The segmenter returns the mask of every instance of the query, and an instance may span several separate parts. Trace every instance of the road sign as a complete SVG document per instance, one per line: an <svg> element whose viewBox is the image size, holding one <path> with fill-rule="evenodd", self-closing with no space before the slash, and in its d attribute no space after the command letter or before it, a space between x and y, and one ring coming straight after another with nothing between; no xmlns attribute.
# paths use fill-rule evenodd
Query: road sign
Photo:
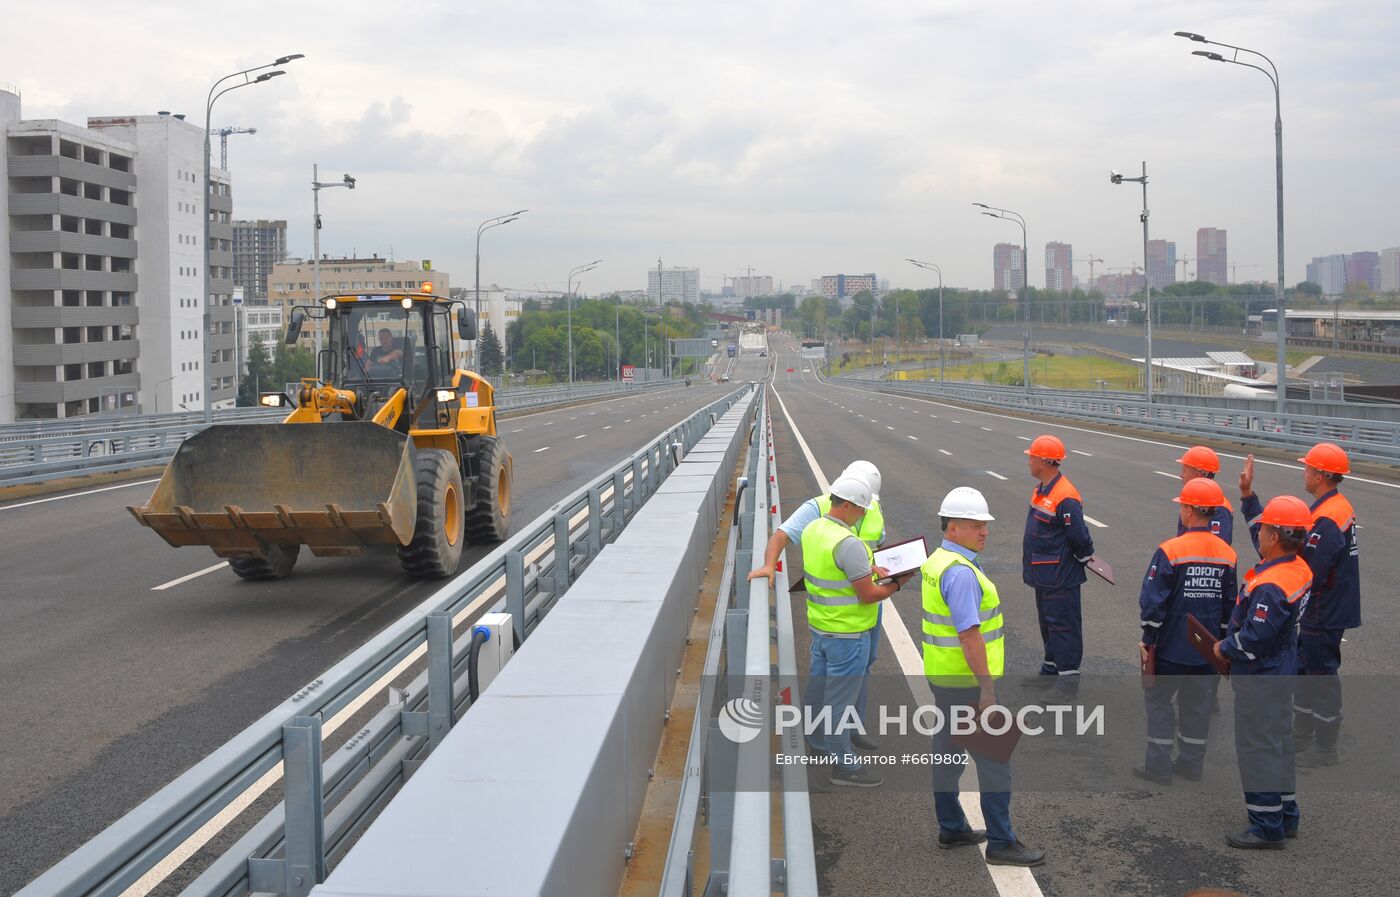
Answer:
<svg viewBox="0 0 1400 897"><path fill-rule="evenodd" d="M628 383L634 382L635 376L635 367L632 365L621 365L621 381Z"/></svg>

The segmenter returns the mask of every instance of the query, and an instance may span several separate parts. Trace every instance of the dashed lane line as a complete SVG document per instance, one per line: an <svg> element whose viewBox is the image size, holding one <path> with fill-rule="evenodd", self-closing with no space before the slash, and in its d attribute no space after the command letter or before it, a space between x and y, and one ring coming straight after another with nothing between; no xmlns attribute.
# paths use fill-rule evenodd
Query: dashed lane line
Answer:
<svg viewBox="0 0 1400 897"><path fill-rule="evenodd" d="M585 438L587 434L579 434L574 437L575 440Z"/></svg>
<svg viewBox="0 0 1400 897"><path fill-rule="evenodd" d="M908 438L915 441L918 441L918 437L911 435L906 434L906 438Z"/></svg>
<svg viewBox="0 0 1400 897"><path fill-rule="evenodd" d="M543 452L549 450L550 446L547 446L536 449L531 453L538 453Z"/></svg>
<svg viewBox="0 0 1400 897"><path fill-rule="evenodd" d="M1177 474L1171 473L1166 472L1158 470L1154 470L1153 472L1158 475L1171 479L1175 480L1179 480L1180 478Z"/></svg>
<svg viewBox="0 0 1400 897"><path fill-rule="evenodd" d="M1092 453L1090 453L1078 450L1070 450L1074 453L1086 457L1093 457Z"/></svg>
<svg viewBox="0 0 1400 897"><path fill-rule="evenodd" d="M1094 526L1101 528L1107 528L1108 525L1086 514L1087 515L1083 515L1085 521Z"/></svg>
<svg viewBox="0 0 1400 897"><path fill-rule="evenodd" d="M994 471L988 470L987 469L986 473L991 476L999 480L1006 481L1008 478Z"/></svg>
<svg viewBox="0 0 1400 897"><path fill-rule="evenodd" d="M941 448L937 450L945 456L950 456L953 454L949 451Z"/></svg>
<svg viewBox="0 0 1400 897"><path fill-rule="evenodd" d="M1019 435L1018 434L1017 438L1023 441L1031 442L1033 440L1029 437L1027 437Z"/></svg>
<svg viewBox="0 0 1400 897"><path fill-rule="evenodd" d="M228 563L225 561L175 579L165 583L152 587L151 591L161 591L166 590L220 569L227 567Z"/></svg>

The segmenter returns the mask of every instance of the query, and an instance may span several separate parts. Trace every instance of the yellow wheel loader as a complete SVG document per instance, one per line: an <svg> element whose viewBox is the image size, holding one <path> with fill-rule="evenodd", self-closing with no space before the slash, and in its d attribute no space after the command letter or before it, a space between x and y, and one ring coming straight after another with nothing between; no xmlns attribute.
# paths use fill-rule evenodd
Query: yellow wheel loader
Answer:
<svg viewBox="0 0 1400 897"><path fill-rule="evenodd" d="M457 366L453 339L474 340L477 322L464 303L434 295L426 284L423 292L363 293L329 296L316 305L293 308L285 339L294 345L309 318L326 324L327 340L317 359L317 377L303 380L293 395L260 394L261 405L293 408L280 424L215 424L183 442L146 505L128 510L173 546L208 545L243 579L274 579L289 575L303 543L317 556L359 556L371 546L394 546L404 571L417 578L446 577L456 572L465 542L500 542L509 532L513 460L498 437L493 386L484 379Z"/></svg>

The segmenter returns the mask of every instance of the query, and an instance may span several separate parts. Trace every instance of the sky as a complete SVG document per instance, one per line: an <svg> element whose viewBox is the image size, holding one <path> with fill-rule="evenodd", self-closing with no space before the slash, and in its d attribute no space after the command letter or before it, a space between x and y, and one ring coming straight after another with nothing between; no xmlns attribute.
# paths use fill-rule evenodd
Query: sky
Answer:
<svg viewBox="0 0 1400 897"><path fill-rule="evenodd" d="M322 252L430 259L460 287L472 282L477 225L522 207L527 214L481 238L481 281L521 289L563 289L569 268L602 258L581 284L583 294L643 288L656 263L699 267L704 291L748 270L799 286L822 274L875 272L894 286L931 287L937 276L907 264L909 256L941 264L948 287L991 288L993 244L1021 241L1018 226L978 215L974 201L1015 210L1027 219L1033 285L1043 285L1042 247L1050 239L1072 243L1080 278L1090 255L1104 259L1096 271L1142 264L1141 187L1109 183L1110 168L1136 176L1147 161L1151 235L1176 241L1178 256L1194 256L1197 227L1226 227L1237 280L1271 277L1277 265L1272 86L1261 72L1190 56L1202 46L1172 35L1179 29L1266 52L1280 68L1283 100L1287 283L1297 282L1312 256L1400 245L1400 54L1400 5L1368 0L1182 0L1178 2L918 2L513 0L186 3L74 1L21 5L0 35L0 81L20 86L24 117L85 123L87 117L172 110L199 122L207 88L222 75L293 53L307 54L274 80L220 98L212 123L259 129L229 139L235 218L287 218L291 254L311 255L312 163L329 182L351 172L357 188L322 191Z"/></svg>

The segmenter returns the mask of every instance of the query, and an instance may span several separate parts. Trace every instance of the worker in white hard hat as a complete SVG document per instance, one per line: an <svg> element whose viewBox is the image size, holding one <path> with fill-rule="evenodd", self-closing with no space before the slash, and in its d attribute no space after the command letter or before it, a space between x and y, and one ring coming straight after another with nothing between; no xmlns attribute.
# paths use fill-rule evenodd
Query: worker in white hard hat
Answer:
<svg viewBox="0 0 1400 897"><path fill-rule="evenodd" d="M961 486L947 493L939 510L943 541L922 566L923 646L924 672L930 683L935 703L946 719L952 719L955 707L972 707L980 719L981 710L997 705L995 681L1004 674L1004 634L1002 610L995 585L983 572L977 558L985 546L992 516L985 498L977 489ZM987 842L986 862L995 865L1034 866L1044 863L1044 852L1024 846L1016 837L1010 822L1010 764L973 752L981 794L981 812L988 829L972 829L959 802L959 781L965 764L935 764L932 772L939 847L946 849ZM931 740L934 757L962 757L952 749L949 726L937 726Z"/></svg>
<svg viewBox="0 0 1400 897"><path fill-rule="evenodd" d="M853 749L851 733L864 731L864 703L868 690L870 633L878 623L878 603L896 592L909 573L881 586L875 580L885 578L888 572L874 564L872 550L855 532L875 500L867 484L854 476L840 477L830 486L828 511L803 529L801 540L808 623L811 633L810 666L807 700L812 718L831 721L810 734L809 745L836 758L830 780L834 786L870 788L879 786L884 781L863 765Z"/></svg>
<svg viewBox="0 0 1400 897"><path fill-rule="evenodd" d="M763 565L747 574L750 581L762 575L773 581L780 553L790 544L800 544L804 530L809 524L830 512L831 499L828 493L804 501L774 532L767 543ZM873 501L856 529L856 535L874 551L884 541L886 534L880 499L882 477L876 465L866 460L856 460L849 463L837 479L850 476L864 482L871 492ZM877 609L877 625L869 630L869 663L872 668L876 658L880 634L879 624L882 610ZM879 751L879 744L867 734L855 734L852 739L854 747L867 751ZM865 701L859 702L863 719Z"/></svg>

